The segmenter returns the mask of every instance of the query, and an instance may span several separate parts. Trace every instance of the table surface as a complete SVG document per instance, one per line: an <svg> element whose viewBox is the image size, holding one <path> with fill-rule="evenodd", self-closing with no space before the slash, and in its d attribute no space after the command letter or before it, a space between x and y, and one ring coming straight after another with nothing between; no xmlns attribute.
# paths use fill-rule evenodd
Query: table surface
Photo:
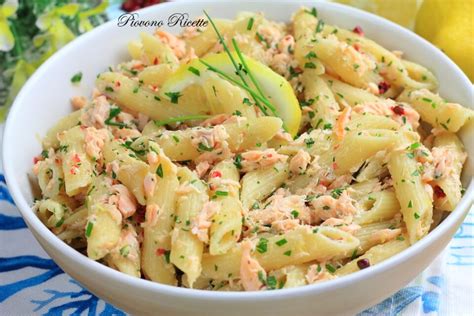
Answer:
<svg viewBox="0 0 474 316"><path fill-rule="evenodd" d="M46 254L27 228L13 202L5 182L0 161L0 315L34 315L38 314L71 315L125 315L125 313L93 295L58 267ZM361 313L360 315L449 315L461 316L474 315L474 206L447 248L429 267L407 286L385 300ZM117 7L112 7L107 11L110 17L117 17ZM2 137L3 125L0 125L0 146Z"/></svg>

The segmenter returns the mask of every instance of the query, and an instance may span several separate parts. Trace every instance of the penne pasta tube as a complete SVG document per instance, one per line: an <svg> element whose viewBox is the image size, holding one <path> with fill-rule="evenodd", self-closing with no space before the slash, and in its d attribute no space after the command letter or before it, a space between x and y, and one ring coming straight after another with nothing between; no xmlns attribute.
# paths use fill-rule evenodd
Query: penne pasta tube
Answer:
<svg viewBox="0 0 474 316"><path fill-rule="evenodd" d="M434 127L442 129L451 132L456 132L469 121L474 120L474 111L455 103L451 103L447 102L438 95L425 89L420 90L406 90L399 96L397 100L410 103L415 110L420 114L422 120L429 123Z"/></svg>
<svg viewBox="0 0 474 316"><path fill-rule="evenodd" d="M425 185L422 180L419 174L417 161L412 157L407 149L402 149L391 152L388 164L388 168L393 180L396 195L401 207L401 211L403 215L403 219L406 224L409 242L413 244L428 233L432 220L432 215L433 207L431 197L425 189Z"/></svg>
<svg viewBox="0 0 474 316"><path fill-rule="evenodd" d="M366 260L371 265L375 265L395 255L408 248L410 244L407 238L401 238L379 245L375 246L367 251L365 254L351 261L336 271L335 276L342 276L359 271L358 262L362 260Z"/></svg>
<svg viewBox="0 0 474 316"><path fill-rule="evenodd" d="M156 144L149 143L151 148L158 153L158 161L147 176L153 184L149 187L153 189L146 198L146 208L142 251L141 264L143 273L151 280L156 282L173 285L177 283L174 266L170 263L171 238L171 234L174 224L177 219L175 215L176 192L179 186L179 182L177 178L177 168ZM161 172L158 171L161 165Z"/></svg>
<svg viewBox="0 0 474 316"><path fill-rule="evenodd" d="M290 264L300 264L316 260L321 261L350 257L353 250L359 246L359 240L350 234L333 227L322 227L316 228L303 226L278 236L273 236L266 239L266 251L259 252L258 250L253 253L253 256L266 271L277 269ZM234 278L238 278L240 274L240 263L241 251L240 247L236 247L224 255L213 256L207 255L203 255L203 266L202 277L220 280L229 278L229 274ZM277 242L283 239L287 241L282 246L278 246Z"/></svg>
<svg viewBox="0 0 474 316"><path fill-rule="evenodd" d="M197 221L197 217L203 206L206 200L207 192L207 187L197 176L194 172L185 167L179 168L177 174L180 179L180 186L177 192L176 207L176 216L178 217L172 234L171 245L170 262L184 272L187 278L188 286L192 288L194 283L201 272L201 262L204 245L202 241L191 231L193 223Z"/></svg>

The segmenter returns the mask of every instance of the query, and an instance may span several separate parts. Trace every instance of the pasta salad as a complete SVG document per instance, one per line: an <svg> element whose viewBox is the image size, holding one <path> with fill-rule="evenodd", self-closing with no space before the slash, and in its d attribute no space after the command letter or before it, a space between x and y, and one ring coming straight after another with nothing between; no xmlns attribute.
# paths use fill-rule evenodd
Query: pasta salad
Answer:
<svg viewBox="0 0 474 316"><path fill-rule="evenodd" d="M91 258L129 275L165 284L198 289L230 291L256 291L296 287L329 280L370 267L402 251L422 238L457 206L463 193L460 177L466 156L462 143L456 134L474 115L473 111L445 100L437 94L438 80L427 68L404 59L401 51L390 51L366 37L360 25L351 31L324 23L315 8L300 8L287 24L268 20L261 13L243 12L234 20L213 19L204 12L210 23L207 27L188 28L178 36L159 29L152 34L141 33L139 40L127 44L131 59L98 74L92 97L75 96L71 100L74 111L51 128L42 141L43 152L35 158L34 170L41 193L33 206L39 218L61 239ZM80 81L82 74L77 74L71 81Z"/></svg>

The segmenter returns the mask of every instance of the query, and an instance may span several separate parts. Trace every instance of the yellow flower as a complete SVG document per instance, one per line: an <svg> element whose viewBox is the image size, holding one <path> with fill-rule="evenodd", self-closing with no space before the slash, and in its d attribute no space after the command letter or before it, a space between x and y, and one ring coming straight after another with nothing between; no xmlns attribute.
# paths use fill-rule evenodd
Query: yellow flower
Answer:
<svg viewBox="0 0 474 316"><path fill-rule="evenodd" d="M78 15L79 19L79 30L81 33L86 32L92 29L93 27L89 19L92 16L98 15L105 11L107 8L109 4L109 0L103 0L101 4L94 8L80 12Z"/></svg>
<svg viewBox="0 0 474 316"><path fill-rule="evenodd" d="M18 7L18 0L6 0L4 4L0 8L0 51L7 51L11 50L14 46L15 42L14 36L12 32L9 27L8 18L14 15Z"/></svg>
<svg viewBox="0 0 474 316"><path fill-rule="evenodd" d="M39 29L48 33L47 35L44 34L39 37L43 40L47 38L50 40L51 47L55 50L60 48L75 38L74 34L66 25L62 19L62 17L72 17L76 15L80 8L79 4L74 3L61 6L41 15L36 21L36 25ZM42 41L35 38L36 43L40 42Z"/></svg>

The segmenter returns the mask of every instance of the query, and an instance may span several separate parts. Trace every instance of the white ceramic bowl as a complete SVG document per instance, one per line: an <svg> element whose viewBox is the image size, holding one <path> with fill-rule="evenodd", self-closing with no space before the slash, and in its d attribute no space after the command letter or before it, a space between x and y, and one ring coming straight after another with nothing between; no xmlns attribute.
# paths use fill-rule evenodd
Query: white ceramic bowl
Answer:
<svg viewBox="0 0 474 316"><path fill-rule="evenodd" d="M51 58L31 77L18 96L10 112L4 133L3 156L6 179L14 199L30 229L43 247L61 268L98 296L125 310L136 314L185 315L335 315L353 314L379 302L404 286L424 269L444 249L463 220L473 199L474 187L472 181L473 159L469 158L463 177L465 187L471 182L462 200L454 212L425 238L407 250L374 267L329 282L292 289L246 293L236 292L216 292L193 290L163 285L125 275L87 258L64 243L45 227L31 209L33 198L28 174L31 172L33 157L41 151L38 135L42 135L60 118L70 112L69 98L75 95L89 95L97 74L106 69L108 65L117 64L127 58L126 42L136 38L142 29L129 27L117 28L116 21L112 21L79 38L61 50ZM311 2L305 5L317 7L320 16L327 22L351 29L359 24L368 36L388 48L402 50L407 58L424 65L433 70L440 82L440 92L445 98L472 107L473 93L471 83L458 67L437 49L416 35L386 20L358 10L336 4ZM238 2L179 3L167 3L139 11L140 19L165 19L174 12L186 12L195 17L202 15L202 9L206 9L214 17L232 18L241 10L262 11L269 18L281 21L289 21L291 14L305 2L296 1L275 2ZM472 129L466 129L462 132L470 157L474 157L474 144L472 140ZM72 86L69 79L78 71L85 73L80 87ZM178 28L172 28L172 32L180 32Z"/></svg>

